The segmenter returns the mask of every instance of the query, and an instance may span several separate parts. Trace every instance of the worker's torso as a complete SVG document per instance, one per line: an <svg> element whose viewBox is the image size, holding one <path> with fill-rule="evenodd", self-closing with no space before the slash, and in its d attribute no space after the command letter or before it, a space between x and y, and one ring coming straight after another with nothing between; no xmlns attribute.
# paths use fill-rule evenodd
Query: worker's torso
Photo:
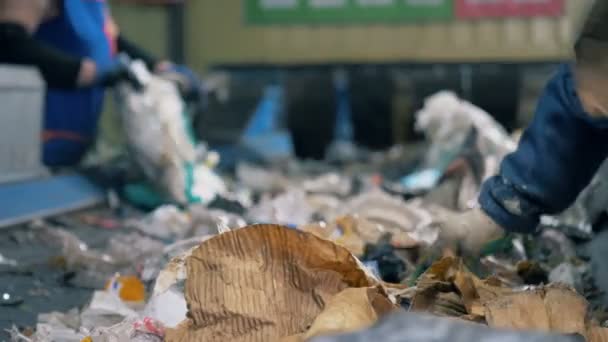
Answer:
<svg viewBox="0 0 608 342"><path fill-rule="evenodd" d="M45 121L43 137L44 143L44 161L47 165L54 166L72 165L78 162L93 142L96 132L99 117L102 111L104 96L104 90L99 87L68 91L48 89L46 98ZM36 35L37 38L75 56L92 58L97 64L99 69L103 69L111 65L115 51L115 40L109 31L108 9L104 0L65 0L60 15L42 25Z"/></svg>

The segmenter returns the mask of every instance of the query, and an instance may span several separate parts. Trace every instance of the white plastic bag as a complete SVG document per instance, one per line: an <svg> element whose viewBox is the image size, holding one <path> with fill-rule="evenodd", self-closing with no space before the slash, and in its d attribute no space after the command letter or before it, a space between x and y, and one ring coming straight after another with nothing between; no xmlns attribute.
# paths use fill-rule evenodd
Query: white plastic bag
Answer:
<svg viewBox="0 0 608 342"><path fill-rule="evenodd" d="M165 327L174 328L186 319L188 309L183 291L180 291L172 287L166 291L152 297L146 306L143 312L145 317L150 317L162 323Z"/></svg>
<svg viewBox="0 0 608 342"><path fill-rule="evenodd" d="M173 205L166 205L157 208L155 211L142 218L134 219L127 222L127 226L130 228L134 228L153 237L163 239L173 239L178 240L186 238L192 231L192 220L189 214L181 210L177 207Z"/></svg>
<svg viewBox="0 0 608 342"><path fill-rule="evenodd" d="M404 187L413 192L418 192L428 190L437 186L449 165L455 160L466 146L478 152L481 157L483 165L481 181L497 173L502 158L516 149L516 142L492 116L480 108L468 102L457 97L452 91L441 91L425 99L424 107L416 113L415 129L425 134L431 145L426 154L423 164L418 171L403 178L401 182ZM467 139L474 137L473 145L469 146ZM459 202L468 201L463 195Z"/></svg>
<svg viewBox="0 0 608 342"><path fill-rule="evenodd" d="M180 204L209 202L213 200L217 194L225 191L225 183L206 165L204 160L198 160L197 148L185 106L175 85L171 82L151 74L140 60L131 63L131 68L144 86L143 90L137 91L125 83L118 88L117 101L131 154L150 181L173 200Z"/></svg>
<svg viewBox="0 0 608 342"><path fill-rule="evenodd" d="M313 208L308 204L306 193L301 188L291 188L283 193L273 198L268 196L264 196L257 205L248 210L247 217L249 221L257 223L275 223L287 225L301 226L310 223L313 213Z"/></svg>
<svg viewBox="0 0 608 342"><path fill-rule="evenodd" d="M441 91L427 98L424 106L416 115L415 129L423 133L433 144L428 154L431 159L438 158L437 154L443 150L456 148L461 145L473 126L478 130L478 146L483 156L494 155L503 156L516 149L516 144L500 124L493 119L490 114L472 104L457 97L452 91Z"/></svg>

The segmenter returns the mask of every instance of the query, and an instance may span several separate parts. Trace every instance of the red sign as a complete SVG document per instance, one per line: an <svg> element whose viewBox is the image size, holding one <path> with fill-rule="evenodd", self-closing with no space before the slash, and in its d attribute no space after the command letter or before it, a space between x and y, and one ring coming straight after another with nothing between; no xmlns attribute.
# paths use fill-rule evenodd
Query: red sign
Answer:
<svg viewBox="0 0 608 342"><path fill-rule="evenodd" d="M559 16L563 14L564 4L564 0L456 0L455 4L456 16L461 19L482 18L513 17L528 17L551 16Z"/></svg>

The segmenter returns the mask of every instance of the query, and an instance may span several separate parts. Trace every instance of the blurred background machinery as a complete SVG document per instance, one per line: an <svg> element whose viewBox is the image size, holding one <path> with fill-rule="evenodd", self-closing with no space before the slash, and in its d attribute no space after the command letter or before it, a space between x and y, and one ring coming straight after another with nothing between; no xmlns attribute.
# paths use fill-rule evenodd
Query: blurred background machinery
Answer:
<svg viewBox="0 0 608 342"><path fill-rule="evenodd" d="M360 0L345 1L311 0L177 1L113 0L113 12L123 30L156 53L187 62L202 73L223 72L229 76L226 99L210 98L208 109L198 117L198 133L213 144L236 141L247 125L268 85L280 86L283 91L280 123L290 129L297 154L302 157L321 158L332 139L338 102L331 74L339 69L346 71L348 82L347 100L353 123L354 138L357 143L372 149L385 148L393 144L418 139L413 132L413 114L421 107L425 97L442 89L450 89L494 115L509 130L525 125L531 118L538 94L556 64L568 59L579 21L591 1L573 0L521 1L504 0L487 4L468 0L450 0L427 2Z"/></svg>

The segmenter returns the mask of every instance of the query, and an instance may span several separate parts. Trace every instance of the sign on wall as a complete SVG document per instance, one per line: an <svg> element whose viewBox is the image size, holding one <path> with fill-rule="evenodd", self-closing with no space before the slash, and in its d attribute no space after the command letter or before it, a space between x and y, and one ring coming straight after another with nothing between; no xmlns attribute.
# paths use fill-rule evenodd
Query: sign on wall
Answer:
<svg viewBox="0 0 608 342"><path fill-rule="evenodd" d="M411 22L429 20L470 19L485 18L556 16L562 15L564 11L564 0L243 0L245 12L246 22L254 24L322 24Z"/></svg>
<svg viewBox="0 0 608 342"><path fill-rule="evenodd" d="M259 24L310 24L371 23L402 22L433 19L438 21L453 18L453 0L243 0L245 5L245 14L248 23Z"/></svg>
<svg viewBox="0 0 608 342"><path fill-rule="evenodd" d="M559 16L563 14L564 4L564 0L455 0L455 16L460 19L483 18L487 18L492 17L496 18L505 17L527 17L550 16Z"/></svg>

